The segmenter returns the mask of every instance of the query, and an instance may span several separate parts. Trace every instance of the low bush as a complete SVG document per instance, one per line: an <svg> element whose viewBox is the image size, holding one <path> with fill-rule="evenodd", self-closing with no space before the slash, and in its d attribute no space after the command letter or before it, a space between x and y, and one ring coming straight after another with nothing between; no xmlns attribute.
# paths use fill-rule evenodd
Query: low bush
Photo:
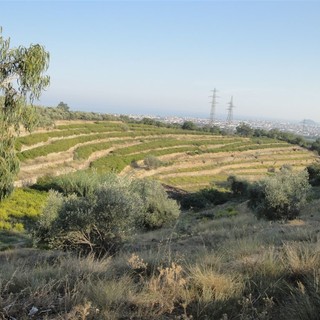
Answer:
<svg viewBox="0 0 320 320"><path fill-rule="evenodd" d="M271 220L288 220L296 218L299 215L301 207L305 204L310 186L308 182L308 175L306 171L303 171L295 173L287 169L282 169L277 175L271 176L263 180L252 185L249 192L250 202L249 200L249 205L256 213L258 217L262 217Z"/></svg>
<svg viewBox="0 0 320 320"><path fill-rule="evenodd" d="M112 182L116 179L114 175L108 174L99 174L94 170L90 171L78 171L74 173L53 177L54 176L45 176L38 179L36 184L34 184L31 188L42 191L47 191L54 190L63 194L66 196L74 193L78 196L85 196L92 195L97 187L102 183Z"/></svg>
<svg viewBox="0 0 320 320"><path fill-rule="evenodd" d="M57 248L82 252L95 252L100 254L113 253L117 251L125 241L139 229L148 230L162 227L169 224L179 217L179 208L176 202L168 198L166 193L160 183L146 180L134 181L111 174L100 177L97 174L84 173L72 175L65 185L61 184L65 194L64 196L56 192L51 192L48 204L45 208L42 215L34 229L34 238L37 243L52 248Z"/></svg>
<svg viewBox="0 0 320 320"><path fill-rule="evenodd" d="M137 194L142 200L144 206L143 213L140 217L141 221L141 225L144 229L149 230L160 228L166 226L175 221L176 221L179 216L180 212L179 206L175 200L169 199L167 194L165 190L162 185L158 182L153 180L135 180L132 184L132 188L133 192Z"/></svg>
<svg viewBox="0 0 320 320"><path fill-rule="evenodd" d="M230 188L234 196L241 197L247 196L248 192L249 184L250 186L249 182L238 178L239 177L233 176L229 176L227 180L230 185Z"/></svg>
<svg viewBox="0 0 320 320"><path fill-rule="evenodd" d="M98 252L103 254L116 252L120 245L131 235L135 228L135 221L137 221L143 207L141 200L129 191L122 181L118 181L117 183L100 185L93 193L80 197L74 194L62 197L58 194L52 194L51 199L36 227L34 233L36 241L41 245L45 245L51 248L58 248L66 250L73 250L84 253L93 252ZM52 203L56 204L54 207Z"/></svg>
<svg viewBox="0 0 320 320"><path fill-rule="evenodd" d="M309 176L309 181L311 185L315 186L319 186L320 184L320 165L319 163L316 163L312 164L307 167L307 171Z"/></svg>
<svg viewBox="0 0 320 320"><path fill-rule="evenodd" d="M143 161L145 166L148 168L146 169L156 169L162 165L162 161L157 158L157 157L151 155L147 155L149 156L145 157Z"/></svg>
<svg viewBox="0 0 320 320"><path fill-rule="evenodd" d="M188 194L183 196L180 201L181 207L184 209L203 209L208 206L211 205L217 205L222 204L228 201L232 198L232 194L230 192L226 191L220 191L214 188L207 188L201 190L197 192L191 193Z"/></svg>

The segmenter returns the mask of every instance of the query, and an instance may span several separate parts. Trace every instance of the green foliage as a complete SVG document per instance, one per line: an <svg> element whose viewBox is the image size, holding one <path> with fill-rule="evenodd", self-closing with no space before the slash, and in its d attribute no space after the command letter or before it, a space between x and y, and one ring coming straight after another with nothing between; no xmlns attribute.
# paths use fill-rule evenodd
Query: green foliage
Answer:
<svg viewBox="0 0 320 320"><path fill-rule="evenodd" d="M184 130L196 130L197 128L197 126L191 121L185 121L182 125L181 129L182 128Z"/></svg>
<svg viewBox="0 0 320 320"><path fill-rule="evenodd" d="M35 115L32 108L26 106L28 100L32 101L39 98L42 90L48 86L49 82L49 77L44 74L48 67L49 55L41 45L32 45L28 48L21 46L14 48L10 48L10 39L4 39L2 35L2 30L0 27L0 93L4 94L4 98L0 102L0 134L1 138L0 143L0 200L12 192L14 179L19 170L19 163L15 151L15 138L19 133L20 125L30 131L35 123Z"/></svg>
<svg viewBox="0 0 320 320"><path fill-rule="evenodd" d="M227 180L230 185L230 188L234 196L239 196L244 197L242 196L247 196L248 192L249 184L247 181L240 179L235 176L229 176Z"/></svg>
<svg viewBox="0 0 320 320"><path fill-rule="evenodd" d="M52 248L59 248L84 252L114 253L123 242L132 234L135 229L135 223L141 211L142 204L139 198L133 194L129 192L129 189L124 182L119 179L111 183L102 184L96 189L92 195L81 197L72 194L62 198L62 203L60 204L60 195L56 194L52 194L51 203L46 207L40 220L35 229L34 234L36 240L39 244L48 246ZM56 204L55 209L52 211L52 202Z"/></svg>
<svg viewBox="0 0 320 320"><path fill-rule="evenodd" d="M149 169L156 169L162 165L163 164L161 160L154 156L150 155L146 156L143 161L145 166Z"/></svg>
<svg viewBox="0 0 320 320"><path fill-rule="evenodd" d="M53 176L45 176L38 179L36 184L34 184L31 188L42 191L47 191L54 190L66 196L71 194L75 194L80 197L92 196L100 184L112 181L116 179L116 175L104 174L99 174L93 170L89 172L87 171L77 171L77 172L59 176L51 177Z"/></svg>
<svg viewBox="0 0 320 320"><path fill-rule="evenodd" d="M61 248L84 252L111 253L116 252L121 245L138 229L154 229L167 225L178 218L179 208L175 201L169 200L163 188L158 182L148 181L134 181L111 174L101 176L84 172L68 176L54 182L67 195L63 196L55 192L51 193L48 204L34 230L34 236L39 245L44 245L53 248Z"/></svg>
<svg viewBox="0 0 320 320"><path fill-rule="evenodd" d="M48 194L47 202L45 206L42 211L42 213L39 218L36 222L36 227L33 227L33 237L37 240L41 239L43 244L49 247L52 242L54 247L54 242L56 238L55 232L57 231L52 228L53 223L58 217L58 213L61 208L63 204L63 195L54 190L50 190Z"/></svg>
<svg viewBox="0 0 320 320"><path fill-rule="evenodd" d="M13 191L13 182L16 175L19 171L19 162L15 152L14 144L15 142L15 138L9 134L8 136L5 130L10 130L4 128L0 128L0 133L2 132L3 134L0 141L0 201L7 196Z"/></svg>
<svg viewBox="0 0 320 320"><path fill-rule="evenodd" d="M320 138L316 139L311 145L311 150L313 150L317 152L319 155L320 153Z"/></svg>
<svg viewBox="0 0 320 320"><path fill-rule="evenodd" d="M239 214L239 212L233 207L228 207L225 209L217 211L214 215L215 218L223 218L235 216Z"/></svg>
<svg viewBox="0 0 320 320"><path fill-rule="evenodd" d="M269 139L265 139L261 140L259 145L256 141L243 141L243 138L233 139L231 143L229 138L225 138L196 140L184 140L184 141L173 139L165 139L161 138L158 140L152 141L145 143L119 149L110 155L91 162L91 168L95 168L100 172L108 172L112 171L117 172L121 172L126 166L130 165L133 160L138 161L144 159L150 150L152 150L152 155L156 157L177 152L187 152L191 155L194 155L202 153L214 153L236 151L257 150L268 148L281 148L289 145L286 143L280 143L277 141ZM210 145L217 145L221 143L221 146L210 149ZM159 150L153 150L157 148Z"/></svg>
<svg viewBox="0 0 320 320"><path fill-rule="evenodd" d="M263 129L254 129L253 132L253 136L258 137L268 137L274 139L282 140L294 145L299 145L299 146L313 150L317 150L317 142L311 144L307 141L301 136L291 132L280 131L279 129L272 129L268 131Z"/></svg>
<svg viewBox="0 0 320 320"><path fill-rule="evenodd" d="M315 186L319 186L320 184L320 164L318 163L313 163L307 167L307 171L309 176L309 181L311 185Z"/></svg>
<svg viewBox="0 0 320 320"><path fill-rule="evenodd" d="M214 188L207 188L193 193L189 193L181 197L180 202L183 209L197 209L195 210L203 209L209 206L222 204L226 202L232 198L232 194L227 191L220 191Z"/></svg>
<svg viewBox="0 0 320 320"><path fill-rule="evenodd" d="M29 227L34 221L41 213L42 209L46 203L47 195L41 192L35 190L27 189L16 189L9 197L5 199L1 202L0 213L0 229L13 230L21 230L25 227Z"/></svg>
<svg viewBox="0 0 320 320"><path fill-rule="evenodd" d="M236 128L236 134L239 134L237 135L248 137L253 135L254 131L248 124L244 123L240 123Z"/></svg>
<svg viewBox="0 0 320 320"><path fill-rule="evenodd" d="M64 112L69 112L70 110L69 106L67 106L69 105L61 101L58 105L57 108L63 111Z"/></svg>
<svg viewBox="0 0 320 320"><path fill-rule="evenodd" d="M176 201L169 199L167 194L164 188L159 182L151 180L135 180L132 184L132 188L133 192L137 194L142 200L144 208L140 218L141 220L140 224L144 229L149 230L160 228L164 226L167 226L173 222L176 221L179 216L180 212L179 207Z"/></svg>
<svg viewBox="0 0 320 320"><path fill-rule="evenodd" d="M47 142L51 138L64 138L74 135L86 134L95 133L100 133L104 135L93 135L92 139L100 139L108 137L116 137L119 130L119 136L124 136L120 134L125 130L122 124L115 124L111 122L98 122L93 124L92 123L76 124L65 125L56 127L56 130L46 132L36 133L18 138L19 143L25 145L30 146L37 143L43 142Z"/></svg>
<svg viewBox="0 0 320 320"><path fill-rule="evenodd" d="M258 217L262 217L271 220L288 220L296 218L299 214L302 207L305 203L310 187L308 180L308 175L306 171L302 171L296 173L286 169L283 169L276 175L269 177L262 181L253 184L250 190L250 199L249 206L257 213Z"/></svg>

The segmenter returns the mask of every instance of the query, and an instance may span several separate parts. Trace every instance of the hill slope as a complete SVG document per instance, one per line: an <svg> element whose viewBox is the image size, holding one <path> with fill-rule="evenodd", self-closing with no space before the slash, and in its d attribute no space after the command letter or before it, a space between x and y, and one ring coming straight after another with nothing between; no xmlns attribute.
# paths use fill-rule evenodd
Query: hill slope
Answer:
<svg viewBox="0 0 320 320"><path fill-rule="evenodd" d="M18 139L19 156L21 160L21 170L16 182L16 186L35 182L37 178L47 175L57 175L90 168L100 171L113 171L138 177L153 177L167 184L188 190L196 190L207 186L213 183L221 183L230 175L237 175L250 180L258 179L271 171L277 170L284 164L290 165L296 170L300 170L318 159L314 153L278 140L266 138L250 138L235 136L224 136L201 132L152 126L140 124L123 123L118 121L99 122L85 121L65 121L56 124L55 128L50 130L40 130L30 135L26 135ZM161 161L157 168L147 167L142 160L151 155Z"/></svg>

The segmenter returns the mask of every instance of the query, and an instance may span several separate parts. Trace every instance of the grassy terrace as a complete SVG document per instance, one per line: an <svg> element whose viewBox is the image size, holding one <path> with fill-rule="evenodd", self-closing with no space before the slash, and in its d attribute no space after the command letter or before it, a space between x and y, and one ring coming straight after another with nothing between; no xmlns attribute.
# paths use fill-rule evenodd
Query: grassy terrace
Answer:
<svg viewBox="0 0 320 320"><path fill-rule="evenodd" d="M79 144L97 140L104 140L110 138L129 138L158 136L171 134L178 135L193 135L195 136L204 135L198 132L172 129L151 127L139 125L129 129L123 125L112 125L101 123L95 124L87 124L78 129L76 124L68 126L60 126L63 130L53 131L45 133L35 133L31 135L19 138L17 145L17 148L21 148L22 145L26 145L31 146L40 142L47 142L47 144L20 152L19 157L22 161L30 159L34 159L41 156L45 156L51 153L63 152ZM206 135L209 139L213 135ZM78 135L77 138L73 136ZM102 150L103 146L99 149ZM134 128L134 131L130 130Z"/></svg>
<svg viewBox="0 0 320 320"><path fill-rule="evenodd" d="M316 158L313 154L302 149L298 149L285 142L268 138L250 138L235 136L224 136L195 131L158 127L146 125L114 122L108 122L84 123L76 123L57 126L54 130L46 132L40 132L19 138L19 144L32 147L19 153L19 157L22 161L21 179L32 179L33 172L37 169L43 170L44 175L54 173L54 169L62 173L64 168L70 171L89 167L100 172L120 172L125 169L129 172L143 174L141 167L136 169L129 167L133 162L137 163L149 155L162 158L164 166L145 174L167 183L180 186L185 184L189 186L206 183L216 180L216 174L226 178L228 174L243 175L241 171L254 172L254 171L267 172L269 167L288 163L299 168L312 162ZM197 172L198 180L192 176ZM67 162L63 160L66 153ZM277 164L270 163L274 159ZM254 175L258 177L262 173L258 173ZM41 177L41 172L36 175ZM26 160L35 160L30 162Z"/></svg>
<svg viewBox="0 0 320 320"><path fill-rule="evenodd" d="M116 131L124 131L128 129L123 125L118 123L106 122L100 122L102 123L91 124L93 123L83 124L78 124L58 126L54 129L48 130L48 132L44 132L38 133L36 132L27 136L19 137L18 142L18 146L25 145L31 145L42 142L46 142L52 138L64 138L70 136L81 134L86 134L103 132Z"/></svg>
<svg viewBox="0 0 320 320"><path fill-rule="evenodd" d="M63 125L58 126L54 129L48 129L48 132L36 132L32 134L25 136L19 138L17 144L18 149L23 145L28 145L28 146L42 142L46 142L50 139L55 138L67 138L68 136L72 136L81 134L104 133L109 133L115 131L120 131L143 132L146 134L144 135L153 134L156 132L159 134L166 134L170 133L179 134L187 134L185 133L196 135L202 134L201 132L181 130L178 129L162 128L153 127L145 125L133 124L125 124L109 122L99 122L95 123L90 123Z"/></svg>
<svg viewBox="0 0 320 320"><path fill-rule="evenodd" d="M120 172L134 161L143 160L147 154L151 154L154 156L160 156L169 155L175 153L188 153L189 156L207 153L208 154L216 154L220 152L228 152L252 150L256 150L264 148L270 148L270 146L274 147L281 148L289 145L287 144L277 143L272 145L268 144L264 145L252 145L249 143L246 145L241 144L236 146L233 145L229 146L218 147L213 149L206 149L191 145L186 147L186 146L168 148L159 150L150 149L140 150L140 153L128 154L128 150L131 151L137 146L127 148L123 148L119 150L113 154L107 157L101 158L92 162L90 167L102 172L109 171ZM139 145L136 147L143 147L143 145Z"/></svg>
<svg viewBox="0 0 320 320"><path fill-rule="evenodd" d="M164 175L184 173L191 172L200 172L206 170L211 170L219 168L223 169L225 167L235 166L237 169L248 168L248 165L252 169L268 168L276 162L277 166L287 163L290 158L290 164L299 163L304 164L308 163L314 159L310 157L306 159L306 154L302 152L301 157L293 157L297 155L295 154L287 153L287 158L283 155L279 157L275 156L270 157L265 157L257 159L243 159L236 161L232 158L234 160L224 159L219 159L218 157L209 161L210 163L203 164L199 165L195 164L191 166L186 159L185 162L187 165L186 167L176 166L174 162L170 167L162 168L159 175L163 176ZM247 166L243 167L244 164L247 164ZM203 163L203 161L198 160ZM157 176L157 174L154 175Z"/></svg>
<svg viewBox="0 0 320 320"><path fill-rule="evenodd" d="M172 137L169 137L165 139L162 137L143 136L138 133L134 138L144 137L145 140L140 144L135 146L123 148L115 153L123 155L126 154L130 154L148 151L160 148L180 147L184 147L187 145L198 146L211 145L225 143L229 141L229 139L224 139L224 141L214 137L209 136L206 140L200 140L196 139L188 140L178 140ZM94 152L104 150L112 146L115 141L105 143L101 142L83 146L78 147L75 151L76 157L78 159L87 159ZM147 138L153 141L146 141Z"/></svg>

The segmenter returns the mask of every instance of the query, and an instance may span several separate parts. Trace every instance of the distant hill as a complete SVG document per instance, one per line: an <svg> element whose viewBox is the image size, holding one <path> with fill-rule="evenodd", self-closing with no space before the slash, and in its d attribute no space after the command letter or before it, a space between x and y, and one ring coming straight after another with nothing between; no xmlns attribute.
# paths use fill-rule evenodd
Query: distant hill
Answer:
<svg viewBox="0 0 320 320"><path fill-rule="evenodd" d="M301 121L301 123L307 125L311 126L315 126L319 124L318 123L310 119L303 119L305 120Z"/></svg>

